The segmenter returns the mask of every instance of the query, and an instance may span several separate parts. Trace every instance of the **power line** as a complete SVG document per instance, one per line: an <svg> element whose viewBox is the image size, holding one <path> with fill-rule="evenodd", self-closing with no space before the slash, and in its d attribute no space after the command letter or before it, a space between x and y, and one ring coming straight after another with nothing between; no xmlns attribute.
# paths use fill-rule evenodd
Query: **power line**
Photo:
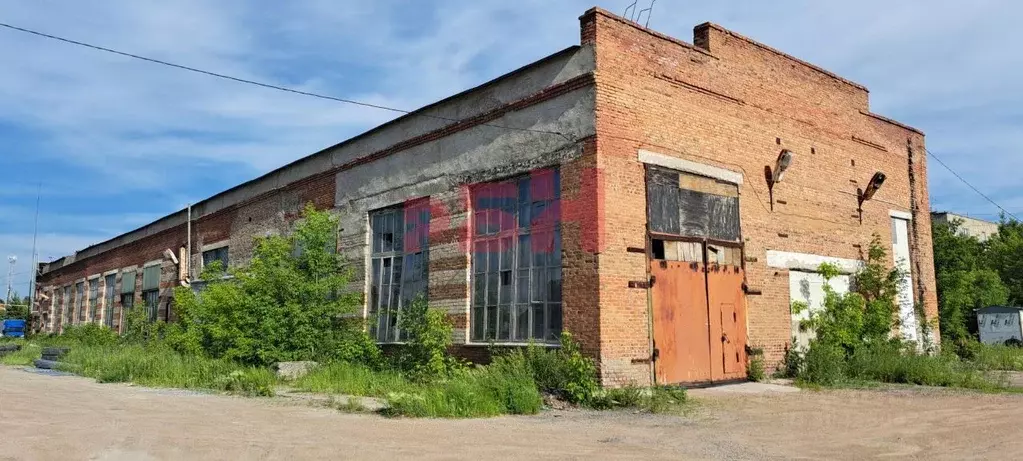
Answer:
<svg viewBox="0 0 1023 461"><path fill-rule="evenodd" d="M152 63L227 80L290 93L354 105L412 115L414 111L310 92L233 76L134 54L28 29L0 22L0 27L62 42ZM924 148L925 152L961 181L982 197L1009 216L1018 221L1018 217L1000 205L966 180L932 152ZM511 130L556 135L572 142L576 141L561 132L515 127L485 123L479 125ZM419 116L458 123L465 120L435 115L418 113ZM764 205L755 188L751 188L759 201ZM743 175L748 178L748 175L743 168Z"/></svg>
<svg viewBox="0 0 1023 461"><path fill-rule="evenodd" d="M1017 221L1020 220L1015 215L1007 210L977 188L967 181L959 174L950 167L947 164L934 154L925 148L924 151L962 182L965 184L978 194L1003 212Z"/></svg>
<svg viewBox="0 0 1023 461"><path fill-rule="evenodd" d="M121 51L49 34L4 23L0 23L0 27L62 42L148 62L227 80L300 95L371 108L412 115L415 111L390 107L382 105L315 93L238 77L192 67ZM507 126L485 123L479 123L484 126L519 131L557 135L571 141L573 140L561 132ZM416 113L420 116L457 123L463 122L465 120L435 115Z"/></svg>

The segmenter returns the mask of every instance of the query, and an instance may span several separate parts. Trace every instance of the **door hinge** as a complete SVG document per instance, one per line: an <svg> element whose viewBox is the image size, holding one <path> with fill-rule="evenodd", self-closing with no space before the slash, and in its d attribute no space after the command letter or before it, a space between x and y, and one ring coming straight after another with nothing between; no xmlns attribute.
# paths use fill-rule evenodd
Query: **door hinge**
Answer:
<svg viewBox="0 0 1023 461"><path fill-rule="evenodd" d="M653 351L651 358L651 360L656 362L658 360L659 356L659 350L658 348L654 348Z"/></svg>

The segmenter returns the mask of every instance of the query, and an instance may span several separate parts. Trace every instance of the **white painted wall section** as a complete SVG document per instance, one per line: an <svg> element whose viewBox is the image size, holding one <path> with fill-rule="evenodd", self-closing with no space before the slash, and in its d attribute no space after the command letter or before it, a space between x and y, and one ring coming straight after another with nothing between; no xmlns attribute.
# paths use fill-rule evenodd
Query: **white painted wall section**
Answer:
<svg viewBox="0 0 1023 461"><path fill-rule="evenodd" d="M893 257L896 266L903 274L899 284L899 294L898 298L901 335L904 340L919 341L919 323L916 315L910 261L910 250L908 238L909 220L898 217L892 217L892 227Z"/></svg>
<svg viewBox="0 0 1023 461"><path fill-rule="evenodd" d="M773 250L768 250L766 255L767 259L767 264L769 267L803 271L816 272L822 263L828 263L837 267L840 273L845 274L854 274L863 266L863 262L859 260L839 258L812 254L807 254Z"/></svg>
<svg viewBox="0 0 1023 461"><path fill-rule="evenodd" d="M742 173L722 168L704 164L641 149L638 153L638 158L640 162L650 164L707 177L738 185L743 184L743 177Z"/></svg>

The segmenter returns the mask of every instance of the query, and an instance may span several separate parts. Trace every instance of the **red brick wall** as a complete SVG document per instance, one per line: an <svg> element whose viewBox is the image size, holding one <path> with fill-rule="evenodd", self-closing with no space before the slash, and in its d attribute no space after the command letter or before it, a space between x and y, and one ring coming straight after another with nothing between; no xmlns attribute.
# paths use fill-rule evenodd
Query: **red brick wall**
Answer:
<svg viewBox="0 0 1023 461"><path fill-rule="evenodd" d="M604 383L648 382L651 368L640 360L650 357L646 291L626 288L628 281L646 279L646 255L626 251L628 247L645 247L646 215L643 165L636 159L639 148L742 173L740 208L749 288L763 293L747 296L750 343L764 347L769 365L778 364L790 339L788 271L766 267L767 249L858 259L876 232L891 254L890 210L907 211L917 206L914 277L922 281L927 314L937 318L928 209L923 134L869 114L865 88L713 25L697 26L695 41L700 47L652 32L601 10L592 10L581 18L582 41L595 47L597 98L597 167L605 179L602 189L606 205L602 225L607 239L599 254L600 354ZM784 180L775 187L772 213L764 171L785 147L796 154ZM864 204L863 224L857 218L856 188L864 186L876 170L885 172L888 179L873 201ZM914 165L916 196L911 198L907 140L917 147Z"/></svg>

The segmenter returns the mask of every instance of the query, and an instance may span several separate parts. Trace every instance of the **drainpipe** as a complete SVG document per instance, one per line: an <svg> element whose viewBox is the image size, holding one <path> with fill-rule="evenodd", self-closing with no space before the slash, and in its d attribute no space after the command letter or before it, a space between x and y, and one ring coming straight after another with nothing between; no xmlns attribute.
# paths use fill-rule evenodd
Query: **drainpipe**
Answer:
<svg viewBox="0 0 1023 461"><path fill-rule="evenodd" d="M182 263L186 264L186 277L188 282L190 283L192 279L191 256L192 258L192 232L191 228L192 214L192 207L190 203L187 206L187 244L186 261L182 261Z"/></svg>

